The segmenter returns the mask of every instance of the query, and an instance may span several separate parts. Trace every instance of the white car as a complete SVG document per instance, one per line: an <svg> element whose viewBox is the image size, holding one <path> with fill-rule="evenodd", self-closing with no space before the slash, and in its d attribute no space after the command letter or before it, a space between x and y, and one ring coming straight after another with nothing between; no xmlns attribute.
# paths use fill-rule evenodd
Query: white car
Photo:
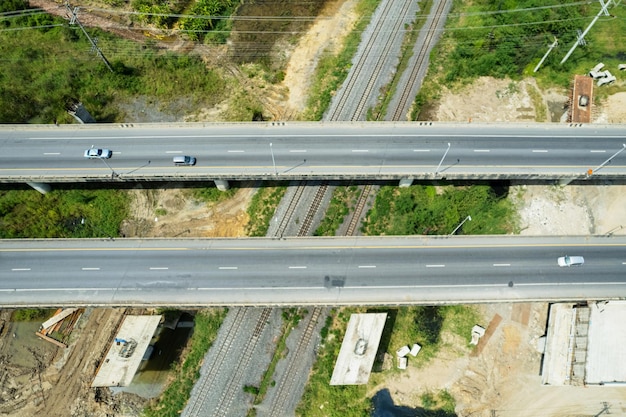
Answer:
<svg viewBox="0 0 626 417"><path fill-rule="evenodd" d="M581 266L584 264L584 258L581 256L570 256L566 255L566 256L557 258L557 262L560 267Z"/></svg>
<svg viewBox="0 0 626 417"><path fill-rule="evenodd" d="M112 151L108 149L91 148L86 150L85 149L84 156L85 158L89 158L91 159L96 158L103 159L107 159L111 158L112 154Z"/></svg>

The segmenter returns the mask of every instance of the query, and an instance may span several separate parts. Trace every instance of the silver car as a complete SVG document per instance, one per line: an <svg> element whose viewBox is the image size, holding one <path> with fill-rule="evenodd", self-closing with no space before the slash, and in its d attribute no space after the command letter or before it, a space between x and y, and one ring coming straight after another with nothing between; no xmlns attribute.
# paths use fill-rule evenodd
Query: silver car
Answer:
<svg viewBox="0 0 626 417"><path fill-rule="evenodd" d="M108 149L104 149L94 148L92 146L92 148L85 150L84 155L85 158L89 158L91 159L96 158L103 159L107 159L111 158L112 154L112 151Z"/></svg>
<svg viewBox="0 0 626 417"><path fill-rule="evenodd" d="M557 258L557 262L560 267L581 266L584 264L584 258L581 256L570 256L566 255L566 256Z"/></svg>

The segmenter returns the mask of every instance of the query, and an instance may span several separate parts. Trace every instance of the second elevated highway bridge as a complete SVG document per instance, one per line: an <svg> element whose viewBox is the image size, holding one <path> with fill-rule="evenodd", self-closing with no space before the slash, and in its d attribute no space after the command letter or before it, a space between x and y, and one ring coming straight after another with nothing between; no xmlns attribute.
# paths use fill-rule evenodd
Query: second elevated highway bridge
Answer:
<svg viewBox="0 0 626 417"><path fill-rule="evenodd" d="M111 306L304 305L357 305L463 303L472 302L548 300L613 299L626 297L626 237L536 237L502 236L468 237L414 237L307 238L279 239L205 239L5 240L0 244L0 306L95 306ZM585 257L583 266L560 267L556 259L565 255Z"/></svg>
<svg viewBox="0 0 626 417"><path fill-rule="evenodd" d="M185 180L321 180L486 179L535 179L542 180L598 178L613 179L626 177L626 152L619 154L626 146L626 127L621 125L502 124L485 125L419 122L391 123L357 122L353 123L333 122L329 123L269 123L160 125L0 126L0 182L81 182ZM111 159L88 159L82 156L91 146L113 150ZM194 156L197 160L196 166L175 166L171 160L178 155Z"/></svg>

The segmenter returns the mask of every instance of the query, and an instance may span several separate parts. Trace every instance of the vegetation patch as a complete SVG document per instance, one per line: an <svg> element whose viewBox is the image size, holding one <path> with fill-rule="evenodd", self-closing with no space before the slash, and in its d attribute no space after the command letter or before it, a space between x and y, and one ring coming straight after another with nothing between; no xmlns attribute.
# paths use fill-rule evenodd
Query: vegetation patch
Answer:
<svg viewBox="0 0 626 417"><path fill-rule="evenodd" d="M565 4L556 0L546 0L538 8L533 0L522 0L512 3L479 0L470 2L455 1L440 41L431 54L428 75L416 98L412 116L413 120L428 119L429 106L436 102L443 86L453 89L481 76L506 77L517 80L524 76L534 76L541 88L559 87L570 88L574 74L585 74L599 62L613 68L622 61L622 50L616 43L615 34L626 32L626 8L613 6L609 10L613 18L600 19L585 37L586 45L580 45L564 64L559 63L576 40L577 30L586 27L600 10L600 4L574 2ZM560 45L550 53L536 74L533 70L557 36ZM608 89L597 89L600 95L608 93Z"/></svg>
<svg viewBox="0 0 626 417"><path fill-rule="evenodd" d="M182 19L179 23L179 29L185 32L191 40L216 43L222 44L228 39L232 25L230 17L241 3L233 0L196 0L188 11L189 16Z"/></svg>
<svg viewBox="0 0 626 417"><path fill-rule="evenodd" d="M323 219L314 234L316 236L335 236L339 228L343 223L346 217L356 204L361 190L358 186L353 185L351 186L338 186L334 189L331 201Z"/></svg>
<svg viewBox="0 0 626 417"><path fill-rule="evenodd" d="M74 119L66 111L73 104L81 102L98 122L123 122L125 117L118 107L119 103L132 101L133 97L144 96L166 108L170 102L176 102L176 108L171 110L182 116L186 111L191 112L198 107L208 107L220 102L229 94L227 84L217 70L208 69L199 57L160 52L151 47L120 39L100 30L89 28L90 35L99 39L99 46L107 57L114 71L110 71L98 57L88 52L91 46L80 30L68 26L66 20L39 13L0 18L0 53L3 58L3 70L0 74L0 123L73 123ZM0 3L0 12L27 9L27 3L15 0ZM50 25L54 27L33 28Z"/></svg>
<svg viewBox="0 0 626 417"><path fill-rule="evenodd" d="M261 188L253 197L247 211L250 220L246 228L246 232L249 237L264 237L267 233L271 219L275 212L277 207L288 188L284 186L278 186L270 183L267 187Z"/></svg>
<svg viewBox="0 0 626 417"><path fill-rule="evenodd" d="M32 321L41 321L51 317L55 310L49 309L43 309L31 308L29 309L19 309L14 311L11 316L11 321L17 322Z"/></svg>
<svg viewBox="0 0 626 417"><path fill-rule="evenodd" d="M199 311L194 318L194 330L187 347L181 356L186 359L181 363L173 365L173 379L162 395L156 400L150 403L143 412L143 417L178 417L184 408L194 385L198 378L202 361L215 340L220 327L227 313L227 309L212 309Z"/></svg>
<svg viewBox="0 0 626 417"><path fill-rule="evenodd" d="M0 238L76 238L115 237L119 236L120 225L128 214L129 197L127 192L120 190L54 190L44 195L34 190L10 190L0 192Z"/></svg>
<svg viewBox="0 0 626 417"><path fill-rule="evenodd" d="M427 185L418 185L405 188L385 186L379 190L374 204L363 224L363 232L369 235L449 235L467 216L471 216L471 221L466 221L456 234L499 234L512 233L517 230L517 218L513 204L503 196L498 196L491 187L478 185L459 187L448 186L438 187Z"/></svg>
<svg viewBox="0 0 626 417"><path fill-rule="evenodd" d="M217 203L231 199L236 193L239 189L231 188L225 191L221 191L215 187L206 187L204 188L197 188L192 190L192 195L195 200L200 201L207 203Z"/></svg>

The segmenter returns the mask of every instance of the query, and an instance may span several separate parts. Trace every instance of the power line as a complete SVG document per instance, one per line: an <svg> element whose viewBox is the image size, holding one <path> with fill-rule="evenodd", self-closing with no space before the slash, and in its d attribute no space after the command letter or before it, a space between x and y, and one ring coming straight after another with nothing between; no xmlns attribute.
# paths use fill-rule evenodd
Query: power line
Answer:
<svg viewBox="0 0 626 417"><path fill-rule="evenodd" d="M100 49L97 45L97 39L92 39L86 31L78 19L77 13L80 8L76 7L72 10L68 2L66 2L65 5L68 11L71 15L71 18L69 24L72 25L76 22L89 41L92 45L92 49L103 61L107 67L111 72L114 72L108 61Z"/></svg>

